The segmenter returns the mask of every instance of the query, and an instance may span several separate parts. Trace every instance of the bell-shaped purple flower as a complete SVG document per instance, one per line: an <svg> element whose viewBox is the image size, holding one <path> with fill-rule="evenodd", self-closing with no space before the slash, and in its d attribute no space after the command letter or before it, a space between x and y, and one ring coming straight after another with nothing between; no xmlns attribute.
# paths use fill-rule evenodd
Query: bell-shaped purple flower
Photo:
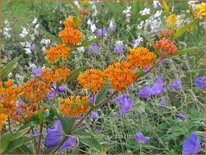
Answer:
<svg viewBox="0 0 206 155"><path fill-rule="evenodd" d="M92 43L89 48L88 50L93 53L97 54L99 50L99 47L97 43Z"/></svg>
<svg viewBox="0 0 206 155"><path fill-rule="evenodd" d="M58 87L58 93L64 92L66 90L66 86L62 85Z"/></svg>
<svg viewBox="0 0 206 155"><path fill-rule="evenodd" d="M111 95L114 91L113 89L109 89L108 91Z"/></svg>
<svg viewBox="0 0 206 155"><path fill-rule="evenodd" d="M188 138L183 141L182 148L182 154L198 154L196 153L200 152L201 148L201 146L199 138L196 133L191 133Z"/></svg>
<svg viewBox="0 0 206 155"><path fill-rule="evenodd" d="M36 136L35 138L36 142L39 138L40 133L38 131L34 131L34 135L32 132L32 131L27 134L24 135L28 137L35 136Z"/></svg>
<svg viewBox="0 0 206 155"><path fill-rule="evenodd" d="M150 70L150 68L152 67L148 66L142 69L142 70L144 73Z"/></svg>
<svg viewBox="0 0 206 155"><path fill-rule="evenodd" d="M140 143L147 143L150 139L150 137L148 137L144 136L141 132L137 132L134 136L135 140Z"/></svg>
<svg viewBox="0 0 206 155"><path fill-rule="evenodd" d="M166 106L167 102L167 100L166 99L162 99L161 104L160 102L160 107L163 108Z"/></svg>
<svg viewBox="0 0 206 155"><path fill-rule="evenodd" d="M42 71L42 68L36 68L34 69L33 69L31 74L34 76L39 76Z"/></svg>
<svg viewBox="0 0 206 155"><path fill-rule="evenodd" d="M178 79L174 81L170 86L171 89L176 90L181 88L181 80Z"/></svg>
<svg viewBox="0 0 206 155"><path fill-rule="evenodd" d="M45 141L45 145L47 148L51 148L55 146L61 141L63 137L60 135L64 133L63 132L61 124L59 120L56 120L53 128L48 127L47 129L47 133ZM63 150L69 148L74 147L76 143L76 139L72 137L68 137L70 138L61 146L59 150Z"/></svg>
<svg viewBox="0 0 206 155"><path fill-rule="evenodd" d="M205 88L206 84L206 80L205 77L197 77L194 82L195 86L197 86L197 87L202 89Z"/></svg>
<svg viewBox="0 0 206 155"><path fill-rule="evenodd" d="M150 97L151 95L151 87L150 86L146 86L142 88L138 93L139 97L144 98L145 99Z"/></svg>
<svg viewBox="0 0 206 155"><path fill-rule="evenodd" d="M54 98L55 94L55 91L52 87L50 91L50 92L47 96L47 98L51 99Z"/></svg>
<svg viewBox="0 0 206 155"><path fill-rule="evenodd" d="M181 113L180 113L175 116L179 119L184 119L185 116Z"/></svg>
<svg viewBox="0 0 206 155"><path fill-rule="evenodd" d="M115 45L114 50L115 53L120 53L124 50L124 46L122 45Z"/></svg>
<svg viewBox="0 0 206 155"><path fill-rule="evenodd" d="M134 88L134 84L132 84L127 87L127 88L131 90Z"/></svg>
<svg viewBox="0 0 206 155"><path fill-rule="evenodd" d="M124 94L118 97L111 101L113 102L117 103L115 102L120 102L121 103L121 107L120 114L124 114L129 112L130 111L132 106L134 102L129 96L128 94Z"/></svg>
<svg viewBox="0 0 206 155"><path fill-rule="evenodd" d="M21 101L17 101L17 110L13 111L16 113L21 113L22 112L21 105L26 103L23 102L25 101L19 100Z"/></svg>
<svg viewBox="0 0 206 155"><path fill-rule="evenodd" d="M95 103L97 95L99 94L97 93L94 95L89 97L88 100L90 103Z"/></svg>
<svg viewBox="0 0 206 155"><path fill-rule="evenodd" d="M163 78L162 76L158 76L156 80L151 88L151 91L152 95L156 95L155 96L159 95L165 91L166 91L165 87L164 89Z"/></svg>
<svg viewBox="0 0 206 155"><path fill-rule="evenodd" d="M95 36L102 36L102 37L106 36L106 28L105 27L102 29L97 29L95 34L97 35Z"/></svg>
<svg viewBox="0 0 206 155"><path fill-rule="evenodd" d="M94 111L92 111L90 115L90 116L93 121L97 119L99 116L98 112Z"/></svg>

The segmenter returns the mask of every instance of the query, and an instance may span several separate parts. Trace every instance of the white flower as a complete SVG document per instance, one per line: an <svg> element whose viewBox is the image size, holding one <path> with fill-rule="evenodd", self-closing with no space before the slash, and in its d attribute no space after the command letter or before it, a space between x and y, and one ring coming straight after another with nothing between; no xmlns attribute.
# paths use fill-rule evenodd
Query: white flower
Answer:
<svg viewBox="0 0 206 155"><path fill-rule="evenodd" d="M27 52L24 52L29 55L32 53L31 49L29 48L25 48L23 49Z"/></svg>
<svg viewBox="0 0 206 155"><path fill-rule="evenodd" d="M92 24L90 27L91 31L94 32L95 32L96 28L95 24Z"/></svg>
<svg viewBox="0 0 206 155"><path fill-rule="evenodd" d="M117 42L116 40L116 45L123 45L123 41L119 40Z"/></svg>
<svg viewBox="0 0 206 155"><path fill-rule="evenodd" d="M90 25L92 24L91 20L89 19L88 18L87 24Z"/></svg>
<svg viewBox="0 0 206 155"><path fill-rule="evenodd" d="M45 52L46 51L46 47L42 47L42 51Z"/></svg>
<svg viewBox="0 0 206 155"><path fill-rule="evenodd" d="M84 52L85 51L84 47L81 47L77 48L78 52Z"/></svg>
<svg viewBox="0 0 206 155"><path fill-rule="evenodd" d="M12 76L12 72L11 72L8 74L8 78L11 78Z"/></svg>
<svg viewBox="0 0 206 155"><path fill-rule="evenodd" d="M29 67L29 68L33 69L36 68L36 65L32 63L32 65L30 62Z"/></svg>
<svg viewBox="0 0 206 155"><path fill-rule="evenodd" d="M81 7L78 1L74 1L74 3L78 8L82 8Z"/></svg>
<svg viewBox="0 0 206 155"><path fill-rule="evenodd" d="M35 24L37 23L37 18L35 17L32 23Z"/></svg>
<svg viewBox="0 0 206 155"><path fill-rule="evenodd" d="M154 0L153 2L153 6L154 8L158 8L159 5L160 7L160 4L158 0Z"/></svg>
<svg viewBox="0 0 206 155"><path fill-rule="evenodd" d="M148 8L143 9L145 10L140 11L141 16L142 15L146 15L150 14L150 9Z"/></svg>
<svg viewBox="0 0 206 155"><path fill-rule="evenodd" d="M141 42L143 42L143 38L140 36L138 36L138 38L132 41L132 45L134 49L135 48L138 47Z"/></svg>
<svg viewBox="0 0 206 155"><path fill-rule="evenodd" d="M46 45L47 48L50 44L51 42L51 40L49 39L42 39L40 43Z"/></svg>
<svg viewBox="0 0 206 155"><path fill-rule="evenodd" d="M28 34L28 32L26 28L24 26L23 29L20 35L21 38L25 38Z"/></svg>

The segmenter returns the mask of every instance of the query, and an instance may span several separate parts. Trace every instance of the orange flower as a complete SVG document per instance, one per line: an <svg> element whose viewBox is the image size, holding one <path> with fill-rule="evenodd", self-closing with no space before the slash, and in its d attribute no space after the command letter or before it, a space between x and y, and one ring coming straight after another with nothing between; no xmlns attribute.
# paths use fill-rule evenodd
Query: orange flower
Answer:
<svg viewBox="0 0 206 155"><path fill-rule="evenodd" d="M23 97L27 100L32 104L34 104L36 102L43 102L44 97L50 92L51 86L43 81L37 81L39 80L32 78L34 79L32 79L24 84L22 87L23 89L22 93Z"/></svg>
<svg viewBox="0 0 206 155"><path fill-rule="evenodd" d="M43 69L41 74L40 75L40 76L44 81L49 83L54 82L56 82L65 81L68 77L70 73L69 74L69 69L65 66L64 66L60 68L56 66L55 65L55 69L54 70L46 68Z"/></svg>
<svg viewBox="0 0 206 155"><path fill-rule="evenodd" d="M171 15L167 17L167 21L165 22L167 22L167 26L170 28L174 28L175 24L176 26L177 20L177 16L174 14Z"/></svg>
<svg viewBox="0 0 206 155"><path fill-rule="evenodd" d="M174 32L175 31L169 30L164 30L162 31L157 35L161 38L165 38L163 37L168 38L172 36L173 36Z"/></svg>
<svg viewBox="0 0 206 155"><path fill-rule="evenodd" d="M140 47L135 49L130 49L130 54L128 56L129 61L136 69L136 67L141 68L146 68L144 67L152 66L153 63L156 57L156 55L152 52L150 52L145 48Z"/></svg>
<svg viewBox="0 0 206 155"><path fill-rule="evenodd" d="M5 113L0 113L0 130L1 132L4 122L8 119L8 115L4 114Z"/></svg>
<svg viewBox="0 0 206 155"><path fill-rule="evenodd" d="M9 80L5 82L5 84L7 88L12 87L13 83L14 85L14 80Z"/></svg>
<svg viewBox="0 0 206 155"><path fill-rule="evenodd" d="M65 58L69 57L71 50L70 48L63 44L59 45L55 46L57 47L53 47L45 52L46 54L47 59L51 62L53 62L58 59L60 58L67 59Z"/></svg>
<svg viewBox="0 0 206 155"><path fill-rule="evenodd" d="M86 71L79 75L77 79L79 83L83 88L87 89L91 89L93 93L95 93L101 89L105 82L105 75L101 70L97 69L89 69L91 70L86 70Z"/></svg>
<svg viewBox="0 0 206 155"><path fill-rule="evenodd" d="M130 85L136 80L137 76L137 74L131 72L131 64L128 62L124 61L120 63L119 62L115 63L114 64L109 66L105 71L106 75L107 75L110 82L113 88L114 89L118 91L122 91L126 89L126 87Z"/></svg>
<svg viewBox="0 0 206 155"><path fill-rule="evenodd" d="M66 27L65 29L59 32L59 35L62 41L63 42L71 44L77 44L81 42L81 40L83 37L82 33L78 30L70 27Z"/></svg>
<svg viewBox="0 0 206 155"><path fill-rule="evenodd" d="M163 40L157 41L155 43L155 49L157 50L161 50L169 54L175 54L177 52L177 48L175 44L171 41L165 38L161 39ZM165 55L165 53L160 53L160 55L162 55L163 58Z"/></svg>
<svg viewBox="0 0 206 155"><path fill-rule="evenodd" d="M64 115L68 115L66 116L73 117L78 116L86 111L88 108L89 107L87 99L89 99L85 96L82 97L78 96L75 98L74 96L70 96L69 98L64 99L60 99L60 103L61 105L59 107L59 111Z"/></svg>
<svg viewBox="0 0 206 155"><path fill-rule="evenodd" d="M73 28L77 27L78 28L80 20L80 18L74 17L73 16L68 18L64 21L64 23L65 27L69 27ZM77 20L76 22L75 24L75 20ZM78 25L75 25L76 24Z"/></svg>

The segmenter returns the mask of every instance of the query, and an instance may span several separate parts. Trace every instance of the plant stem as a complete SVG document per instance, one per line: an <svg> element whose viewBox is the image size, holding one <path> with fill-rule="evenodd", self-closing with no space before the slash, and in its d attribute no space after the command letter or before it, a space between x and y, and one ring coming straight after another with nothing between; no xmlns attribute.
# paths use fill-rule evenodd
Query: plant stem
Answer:
<svg viewBox="0 0 206 155"><path fill-rule="evenodd" d="M37 151L37 144L35 138L34 139L34 146L36 153ZM32 129L32 134L35 135L33 128Z"/></svg>
<svg viewBox="0 0 206 155"><path fill-rule="evenodd" d="M41 141L43 128L43 122L40 126L40 132L38 144L37 154L39 154L41 149L40 146L41 148Z"/></svg>
<svg viewBox="0 0 206 155"><path fill-rule="evenodd" d="M8 124L10 133L12 134L11 124L10 117L8 117Z"/></svg>

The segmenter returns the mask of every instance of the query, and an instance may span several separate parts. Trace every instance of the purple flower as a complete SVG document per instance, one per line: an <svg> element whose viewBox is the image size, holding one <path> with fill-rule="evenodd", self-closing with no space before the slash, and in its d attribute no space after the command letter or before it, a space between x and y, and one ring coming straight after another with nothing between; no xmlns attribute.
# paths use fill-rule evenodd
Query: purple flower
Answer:
<svg viewBox="0 0 206 155"><path fill-rule="evenodd" d="M175 116L179 119L184 119L184 115L181 113L180 113Z"/></svg>
<svg viewBox="0 0 206 155"><path fill-rule="evenodd" d="M146 86L144 87L140 90L138 94L140 96L138 97L145 98L149 98L151 95L151 87L150 86Z"/></svg>
<svg viewBox="0 0 206 155"><path fill-rule="evenodd" d="M130 111L132 106L134 102L131 98L129 98L128 94L124 94L118 97L111 101L114 102L120 102L121 103L121 107L120 114L124 114L129 112Z"/></svg>
<svg viewBox="0 0 206 155"><path fill-rule="evenodd" d="M41 134L37 131L34 131L34 135L32 132L30 132L27 134L24 135L28 137L33 136L37 136L35 138L36 142L39 138L39 134Z"/></svg>
<svg viewBox="0 0 206 155"><path fill-rule="evenodd" d="M109 89L108 91L111 95L114 91L113 89Z"/></svg>
<svg viewBox="0 0 206 155"><path fill-rule="evenodd" d="M195 86L196 86L202 89L205 88L206 84L206 80L205 77L197 77L194 82Z"/></svg>
<svg viewBox="0 0 206 155"><path fill-rule="evenodd" d="M161 104L160 102L160 107L163 108L166 106L167 102L167 100L166 99L162 99Z"/></svg>
<svg viewBox="0 0 206 155"><path fill-rule="evenodd" d="M200 141L196 133L191 133L188 138L183 141L182 148L182 154L197 154L199 151L200 153L201 147Z"/></svg>
<svg viewBox="0 0 206 155"><path fill-rule="evenodd" d="M88 98L88 101L91 103L95 103L97 95L99 94L97 92L96 94Z"/></svg>
<svg viewBox="0 0 206 155"><path fill-rule="evenodd" d="M20 100L21 101L17 101L17 110L13 111L16 113L21 113L22 110L21 107L22 104L25 104L24 101Z"/></svg>
<svg viewBox="0 0 206 155"><path fill-rule="evenodd" d="M96 36L104 36L102 37L106 36L106 28L105 27L102 29L97 29L96 32Z"/></svg>
<svg viewBox="0 0 206 155"><path fill-rule="evenodd" d="M161 60L160 59L160 63L163 63L167 61L168 60L170 60L166 58Z"/></svg>
<svg viewBox="0 0 206 155"><path fill-rule="evenodd" d="M148 70L152 67L148 66L142 69L142 70L145 74L145 72L150 71Z"/></svg>
<svg viewBox="0 0 206 155"><path fill-rule="evenodd" d="M117 25L109 25L109 28L107 28L111 31L115 31L117 29Z"/></svg>
<svg viewBox="0 0 206 155"><path fill-rule="evenodd" d="M61 124L59 120L56 120L54 126L54 128L49 128L48 126L47 131L47 133L45 141L45 146L48 148L54 147L55 146L61 141L63 137L60 135L64 133L63 132ZM76 143L76 139L72 137L68 137L70 138L61 146L59 150L62 150L68 148L74 147Z"/></svg>
<svg viewBox="0 0 206 155"><path fill-rule="evenodd" d="M102 130L102 128L100 127L96 127L96 132L101 132Z"/></svg>
<svg viewBox="0 0 206 155"><path fill-rule="evenodd" d="M181 80L178 79L174 81L170 86L171 89L176 90L181 88Z"/></svg>
<svg viewBox="0 0 206 155"><path fill-rule="evenodd" d="M90 115L90 116L93 120L93 121L97 119L99 116L98 112L94 111L92 111Z"/></svg>
<svg viewBox="0 0 206 155"><path fill-rule="evenodd" d="M127 87L127 88L131 90L132 88L133 90L134 84L132 84Z"/></svg>
<svg viewBox="0 0 206 155"><path fill-rule="evenodd" d="M61 93L59 92L64 92L66 88L66 86L62 85L58 87L58 92Z"/></svg>
<svg viewBox="0 0 206 155"><path fill-rule="evenodd" d="M42 68L36 68L34 69L33 69L31 74L35 76L39 76L42 71Z"/></svg>
<svg viewBox="0 0 206 155"><path fill-rule="evenodd" d="M156 80L151 88L151 93L156 96L161 94L163 92L167 90L164 88L163 81L163 77L162 76L158 76Z"/></svg>
<svg viewBox="0 0 206 155"><path fill-rule="evenodd" d="M77 117L76 120L79 121L83 118L82 117L81 115ZM83 125L85 121L82 121L79 125L78 127L84 126Z"/></svg>
<svg viewBox="0 0 206 155"><path fill-rule="evenodd" d="M141 132L137 132L134 136L135 140L140 143L147 143L150 139L150 137L145 137Z"/></svg>
<svg viewBox="0 0 206 155"><path fill-rule="evenodd" d="M99 49L99 47L97 43L92 43L89 48L89 51L94 53L97 54Z"/></svg>
<svg viewBox="0 0 206 155"><path fill-rule="evenodd" d="M120 53L124 50L124 46L122 45L115 45L114 52L116 53Z"/></svg>
<svg viewBox="0 0 206 155"><path fill-rule="evenodd" d="M50 92L47 96L47 98L51 99L54 98L55 94L55 91L52 87L50 91Z"/></svg>

